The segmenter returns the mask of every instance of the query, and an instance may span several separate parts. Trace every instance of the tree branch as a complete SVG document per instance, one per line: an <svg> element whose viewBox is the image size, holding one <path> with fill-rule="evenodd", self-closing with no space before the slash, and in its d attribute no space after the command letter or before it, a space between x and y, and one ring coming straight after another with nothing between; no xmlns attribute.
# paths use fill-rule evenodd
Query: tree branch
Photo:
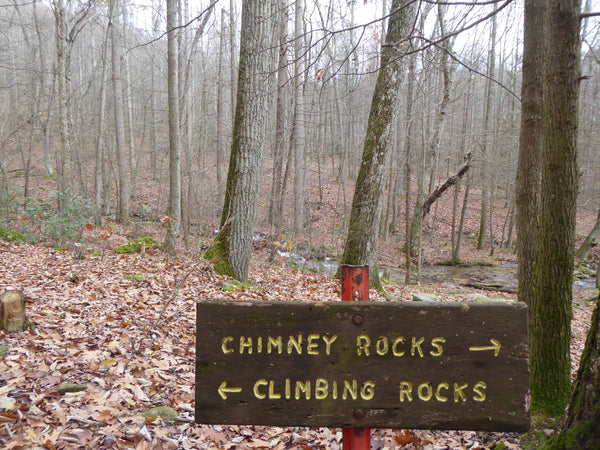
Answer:
<svg viewBox="0 0 600 450"><path fill-rule="evenodd" d="M465 161L458 169L456 173L448 178L444 183L436 188L426 199L423 204L423 219L429 212L432 204L447 190L452 186L461 178L466 174L470 167L472 162L472 154L470 151L465 157Z"/></svg>

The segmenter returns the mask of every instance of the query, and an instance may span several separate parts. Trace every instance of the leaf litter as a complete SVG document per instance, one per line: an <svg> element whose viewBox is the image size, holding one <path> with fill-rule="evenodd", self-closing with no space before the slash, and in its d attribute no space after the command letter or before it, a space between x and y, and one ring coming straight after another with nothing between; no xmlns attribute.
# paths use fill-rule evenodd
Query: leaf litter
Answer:
<svg viewBox="0 0 600 450"><path fill-rule="evenodd" d="M0 346L3 350L0 360L0 447L7 449L133 448L138 449L341 449L342 430L323 428L199 425L194 422L195 301L202 298L261 299L277 301L338 301L340 296L339 280L330 275L313 273L257 262L251 265L250 283L232 287L231 280L215 273L208 261L182 256L173 258L151 248L144 254L116 254L108 251L79 261L69 252L29 245L11 244L0 267L0 292L18 288L28 296L27 315L33 326L21 333L9 334L0 331ZM398 430L372 429L372 449L491 449L500 442L510 449L518 449L518 435L513 433L479 433L468 431ZM588 328L593 304L585 301L586 292L576 292L573 325L573 369L575 373ZM437 301L468 300L466 294L479 292L474 289L461 289L463 296L441 283L425 289L438 295ZM390 284L385 287L388 294L399 300L411 300L414 293L423 291L424 287ZM387 301L380 293L370 290L371 301Z"/></svg>

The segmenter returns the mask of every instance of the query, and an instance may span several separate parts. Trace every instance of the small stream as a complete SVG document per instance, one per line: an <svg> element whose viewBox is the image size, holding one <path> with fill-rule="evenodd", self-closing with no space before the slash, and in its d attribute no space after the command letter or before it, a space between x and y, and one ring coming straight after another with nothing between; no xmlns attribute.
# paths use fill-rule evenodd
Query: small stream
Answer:
<svg viewBox="0 0 600 450"><path fill-rule="evenodd" d="M498 266L488 266L484 265L462 266L429 265L421 268L420 281L423 284L447 283L449 288L453 286L464 286L490 290L496 290L506 292L517 292L517 263L509 263ZM296 253L284 252L278 252L280 256L297 267L319 273L335 273L338 268L339 262L333 259L327 258L320 260L306 258ZM381 273L385 273L389 280L395 283L403 284L406 276L405 269L396 267L381 267ZM580 290L590 290L595 289L595 280L592 275L574 279L573 288ZM411 278L412 282L416 282L417 276L416 267L413 267Z"/></svg>

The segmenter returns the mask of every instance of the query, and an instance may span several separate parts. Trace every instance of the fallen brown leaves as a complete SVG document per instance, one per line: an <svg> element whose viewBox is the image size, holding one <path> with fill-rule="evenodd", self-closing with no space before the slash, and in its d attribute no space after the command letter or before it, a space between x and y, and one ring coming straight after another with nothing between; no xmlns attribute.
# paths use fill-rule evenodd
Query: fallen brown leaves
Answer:
<svg viewBox="0 0 600 450"><path fill-rule="evenodd" d="M146 255L88 254L84 260L75 260L71 253L27 245L10 245L0 268L0 292L10 289L21 289L30 299L26 312L34 327L17 334L0 334L0 345L8 348L5 357L0 357L0 447L10 449L121 448L151 449L337 449L341 447L341 429L323 429L197 425L193 423L194 383L195 301L201 298L249 298L274 300L319 301L339 299L339 281L328 275L314 274L253 263L250 287L236 287L214 272L208 262L185 257L171 258L158 251L148 251ZM373 448L474 449L487 449L502 441L509 448L517 448L515 435L494 433L374 430L372 434ZM576 360L583 344L592 306L580 299L574 318L574 351ZM154 324L178 282L197 261L199 266L187 278L165 311L164 319L156 329ZM177 419L144 417L141 413L158 406L171 407L177 414ZM389 285L388 292L400 300L410 300L412 293L424 288ZM439 292L441 301L461 299L440 285L427 287L427 292ZM58 393L68 383L88 386L84 391ZM379 294L371 290L371 301L387 301Z"/></svg>

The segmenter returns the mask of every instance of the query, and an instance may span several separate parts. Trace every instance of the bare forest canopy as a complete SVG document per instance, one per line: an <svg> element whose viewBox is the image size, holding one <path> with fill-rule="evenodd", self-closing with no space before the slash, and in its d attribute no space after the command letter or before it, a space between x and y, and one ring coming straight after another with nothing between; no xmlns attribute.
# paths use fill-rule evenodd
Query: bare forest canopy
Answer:
<svg viewBox="0 0 600 450"><path fill-rule="evenodd" d="M0 10L0 223L14 229L30 209L45 200L60 204L62 196L79 199L100 222L118 219L120 196L126 186L130 193L130 217L151 221L166 220L169 179L169 144L166 6L165 1L2 0ZM458 183L459 192L489 188L489 216L499 207L507 217L494 218L495 240L511 243L514 208L520 113L523 1L495 1L481 2L420 2L411 38L393 44L407 49L402 76L414 80L411 97L407 96L410 83L402 82L392 140L393 151L387 174L381 233L403 233L405 198L414 204L419 183L427 194L453 174L470 151L474 159L468 177ZM306 0L300 10L282 0L288 16L271 42L281 49L277 83L283 87L283 119L277 123L272 106L257 228L277 234L294 228L294 214L300 208L304 230L322 215L334 218L331 242L339 243L345 234L379 60L382 37L391 2L384 0ZM241 4L233 0L182 1L177 18L179 113L181 136L182 236L208 235L219 223L231 141L237 81ZM596 212L599 204L600 136L599 116L600 32L597 1L583 1L583 6L579 137L580 207ZM297 142L303 147L302 159L295 159ZM302 126L293 128L295 114L301 114ZM270 213L278 205L278 222ZM272 190L275 179L280 190Z"/></svg>

